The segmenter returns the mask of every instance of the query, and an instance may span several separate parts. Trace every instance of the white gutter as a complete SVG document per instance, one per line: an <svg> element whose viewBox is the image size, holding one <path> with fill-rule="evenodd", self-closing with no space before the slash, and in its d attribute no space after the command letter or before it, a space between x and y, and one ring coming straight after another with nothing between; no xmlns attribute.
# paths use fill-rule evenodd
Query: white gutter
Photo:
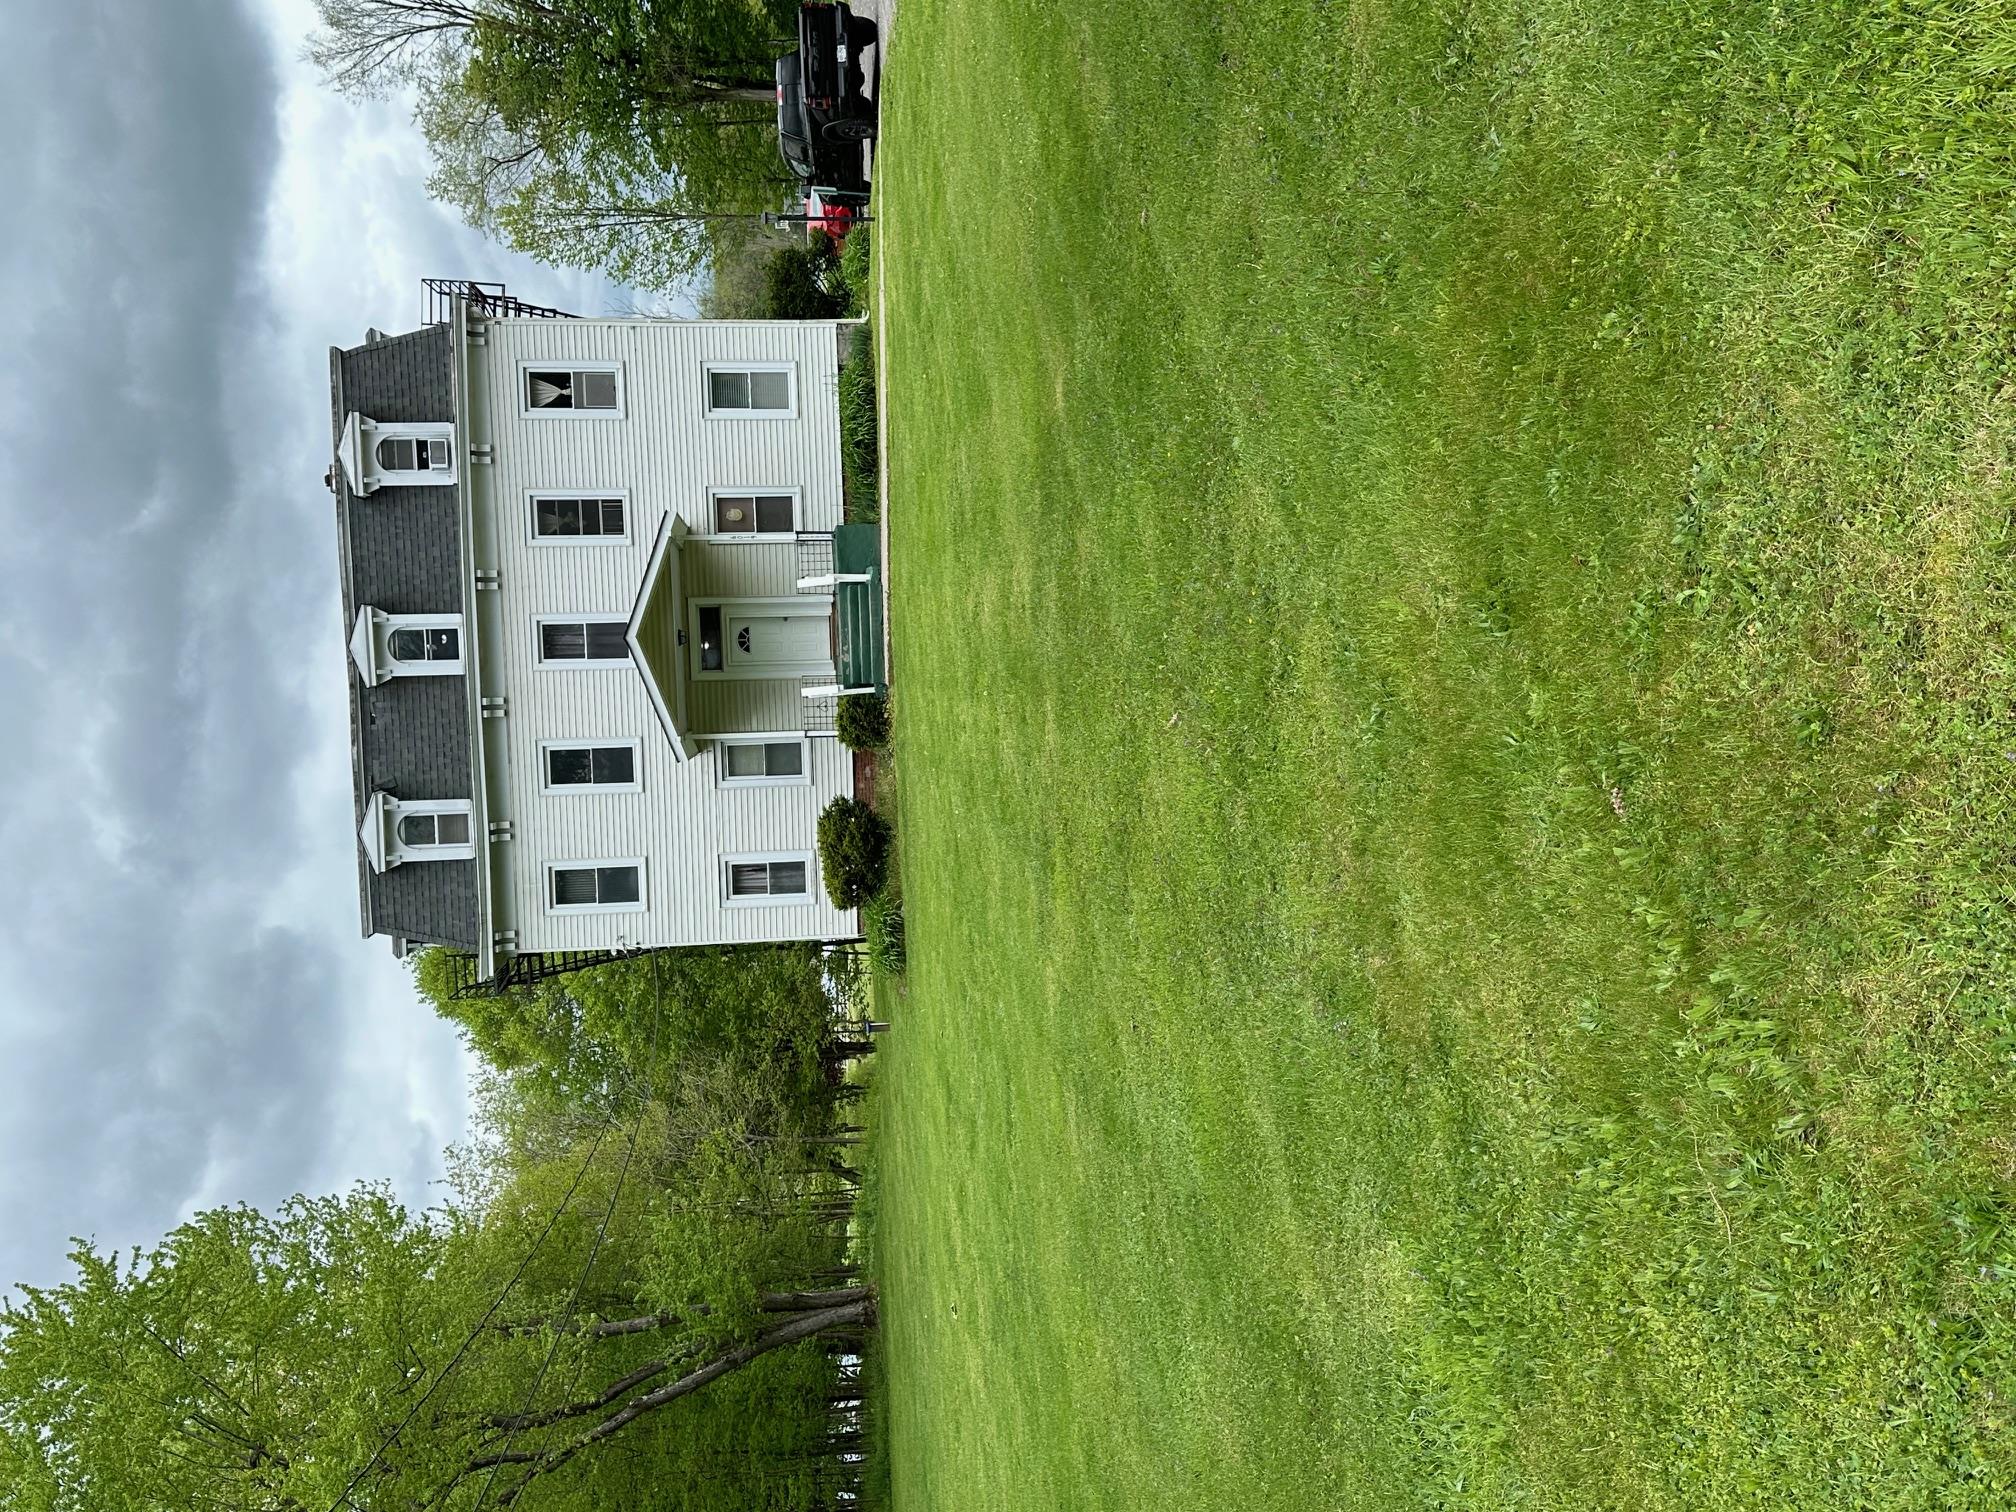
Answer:
<svg viewBox="0 0 2016 1512"><path fill-rule="evenodd" d="M490 868L490 843L486 753L482 703L482 654L476 579L473 485L471 456L474 421L464 300L457 296L451 306L452 373L457 424L456 494L465 646L465 691L471 755L471 838L475 848L476 882L479 922L478 965L480 980L491 980L497 968Z"/></svg>

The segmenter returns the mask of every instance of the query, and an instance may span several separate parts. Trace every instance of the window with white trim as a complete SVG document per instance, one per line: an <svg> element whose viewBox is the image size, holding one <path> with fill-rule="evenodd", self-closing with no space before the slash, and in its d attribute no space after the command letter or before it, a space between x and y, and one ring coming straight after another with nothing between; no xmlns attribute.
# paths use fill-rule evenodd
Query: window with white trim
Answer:
<svg viewBox="0 0 2016 1512"><path fill-rule="evenodd" d="M710 365L706 367L707 414L715 418L773 418L795 414L795 370L792 364Z"/></svg>
<svg viewBox="0 0 2016 1512"><path fill-rule="evenodd" d="M605 667L631 664L631 659L626 637L627 619L618 616L540 618L537 629L539 661L542 666L581 667Z"/></svg>
<svg viewBox="0 0 2016 1512"><path fill-rule="evenodd" d="M382 437L377 443L375 455L380 474L444 472L451 466L451 449L449 439L443 436L392 435Z"/></svg>
<svg viewBox="0 0 2016 1512"><path fill-rule="evenodd" d="M797 496L794 492L716 492L712 496L713 533L718 536L748 539L773 538L791 539L797 531Z"/></svg>
<svg viewBox="0 0 2016 1512"><path fill-rule="evenodd" d="M387 647L389 657L404 667L440 662L454 663L458 671L462 659L460 629L453 626L402 626L388 630Z"/></svg>
<svg viewBox="0 0 2016 1512"><path fill-rule="evenodd" d="M554 793L584 793L602 791L637 791L640 786L638 778L638 742L575 743L553 742L543 746L543 777L545 790Z"/></svg>
<svg viewBox="0 0 2016 1512"><path fill-rule="evenodd" d="M522 401L526 415L576 414L610 416L622 413L621 369L618 363L574 363L564 365L526 364L521 366Z"/></svg>
<svg viewBox="0 0 2016 1512"><path fill-rule="evenodd" d="M641 861L555 864L548 867L548 901L550 911L557 913L640 912L644 910Z"/></svg>
<svg viewBox="0 0 2016 1512"><path fill-rule="evenodd" d="M531 501L534 538L540 542L588 539L600 542L620 542L628 538L626 500L620 495L534 494Z"/></svg>
<svg viewBox="0 0 2016 1512"><path fill-rule="evenodd" d="M375 872L414 862L469 860L475 856L471 799L402 799L382 791L373 792L360 835Z"/></svg>
<svg viewBox="0 0 2016 1512"><path fill-rule="evenodd" d="M454 675L464 673L464 633L461 615L389 614L367 605L360 607L350 643L352 658L368 686L377 686L394 677Z"/></svg>
<svg viewBox="0 0 2016 1512"><path fill-rule="evenodd" d="M465 811L451 812L402 812L397 824L396 834L399 847L405 851L432 850L444 847L467 847L470 843L470 815Z"/></svg>
<svg viewBox="0 0 2016 1512"><path fill-rule="evenodd" d="M805 853L771 856L725 858L726 899L728 903L747 905L802 903L810 898L811 856Z"/></svg>
<svg viewBox="0 0 2016 1512"><path fill-rule="evenodd" d="M724 740L719 743L719 779L722 786L745 786L801 784L808 781L807 743L803 736L764 740Z"/></svg>
<svg viewBox="0 0 2016 1512"><path fill-rule="evenodd" d="M338 460L346 480L357 494L368 495L382 487L451 486L456 482L454 424L446 421L378 421L354 411L347 416L338 444Z"/></svg>

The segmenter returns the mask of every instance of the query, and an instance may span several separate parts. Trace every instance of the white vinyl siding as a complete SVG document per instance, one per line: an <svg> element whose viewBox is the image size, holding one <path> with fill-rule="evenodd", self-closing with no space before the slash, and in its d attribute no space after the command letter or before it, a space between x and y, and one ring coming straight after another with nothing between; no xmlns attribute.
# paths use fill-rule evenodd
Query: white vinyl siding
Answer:
<svg viewBox="0 0 2016 1512"><path fill-rule="evenodd" d="M811 852L820 808L852 790L852 755L828 736L807 739L805 781L722 789L717 748L707 742L691 761L676 760L637 672L628 663L584 677L541 667L536 621L628 616L665 514L676 511L689 530L687 574L719 572L722 595L791 596L798 573L794 542L711 539L708 512L712 493L796 493L799 531L828 532L842 522L835 329L829 323L549 321L488 321L485 344L471 349L474 444L493 448L493 463L468 471L477 502L479 564L497 563L500 587L472 597L482 622L483 695L507 699L508 717L480 721L487 765L501 793L491 812L513 819L511 843L493 847L496 928L516 930L519 951L853 937L859 930L855 912L833 908L816 883L797 907L727 908L722 856ZM620 365L626 414L623 425L558 424L520 414L519 370L564 362ZM797 418L763 425L711 424L706 417L705 366L788 361L797 374ZM647 860L642 914L551 912L546 867L583 858L643 856ZM716 684L689 712L692 731L795 731L804 711L794 685L781 681ZM528 499L539 494L626 498L626 541L573 550L533 536ZM548 792L542 748L635 742L639 791ZM740 722L710 725L705 717L734 702Z"/></svg>

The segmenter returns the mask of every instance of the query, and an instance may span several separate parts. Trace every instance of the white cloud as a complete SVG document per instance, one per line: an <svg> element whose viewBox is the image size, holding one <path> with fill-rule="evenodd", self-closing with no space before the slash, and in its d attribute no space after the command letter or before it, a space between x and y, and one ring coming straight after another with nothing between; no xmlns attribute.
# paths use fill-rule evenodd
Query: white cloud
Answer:
<svg viewBox="0 0 2016 1512"><path fill-rule="evenodd" d="M49 6L10 22L0 81L24 127L0 165L0 197L40 235L0 239L0 295L10 312L0 378L0 513L34 518L35 531L0 531L0 698L19 731L0 828L13 863L1 873L0 1057L13 1079L0 1111L0 1283L58 1277L67 1235L143 1244L195 1207L388 1177L421 1204L467 1121L466 1060L455 1034L420 1003L383 939L360 939L333 503L319 481L330 455L327 348L418 322L424 275L502 278L527 299L591 314L627 307L633 296L598 275L552 271L486 242L425 196L425 151L402 103L351 104L325 91L298 53L315 17L307 0L255 0L251 31L225 0L183 0L100 25L93 6ZM88 409L105 420L83 448L45 417ZM68 87L83 68L101 87Z"/></svg>

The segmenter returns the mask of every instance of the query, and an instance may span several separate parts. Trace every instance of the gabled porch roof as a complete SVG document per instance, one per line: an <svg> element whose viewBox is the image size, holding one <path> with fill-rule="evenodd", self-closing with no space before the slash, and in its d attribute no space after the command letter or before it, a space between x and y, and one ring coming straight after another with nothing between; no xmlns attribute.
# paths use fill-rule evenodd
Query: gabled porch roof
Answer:
<svg viewBox="0 0 2016 1512"><path fill-rule="evenodd" d="M680 641L685 602L681 582L681 548L689 532L684 520L669 511L661 524L626 630L627 645L669 742L679 760L697 756L699 747L691 737L687 709L687 659Z"/></svg>

